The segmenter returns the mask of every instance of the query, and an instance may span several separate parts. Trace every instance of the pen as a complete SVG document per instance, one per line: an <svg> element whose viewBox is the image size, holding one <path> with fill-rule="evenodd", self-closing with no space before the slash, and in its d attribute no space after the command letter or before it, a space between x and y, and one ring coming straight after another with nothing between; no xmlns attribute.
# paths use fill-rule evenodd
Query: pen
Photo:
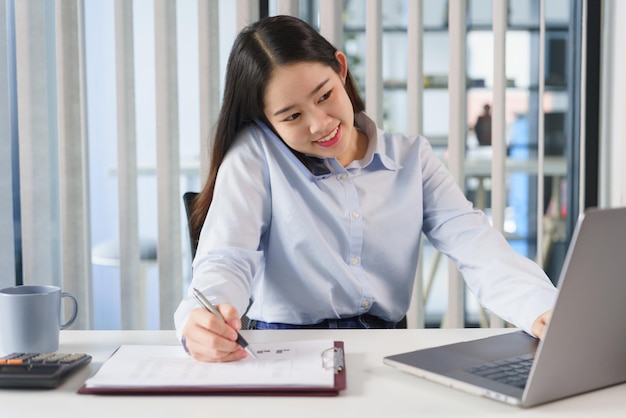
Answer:
<svg viewBox="0 0 626 418"><path fill-rule="evenodd" d="M211 304L208 300L196 287L192 288L194 298L206 309L213 314L219 319L224 322L226 321L216 307ZM236 333L238 337L236 341L239 345L243 347L253 358L257 358L253 351L249 348L249 344L239 332Z"/></svg>

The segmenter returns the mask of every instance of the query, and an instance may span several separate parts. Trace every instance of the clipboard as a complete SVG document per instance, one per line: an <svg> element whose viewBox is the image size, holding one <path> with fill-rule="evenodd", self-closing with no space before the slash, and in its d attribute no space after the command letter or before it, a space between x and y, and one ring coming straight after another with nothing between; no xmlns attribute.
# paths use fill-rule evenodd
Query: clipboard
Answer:
<svg viewBox="0 0 626 418"><path fill-rule="evenodd" d="M204 385L184 386L173 384L165 384L153 386L127 386L123 385L89 386L89 380L78 390L77 394L108 395L189 395L222 396L313 396L338 396L341 391L345 389L347 385L344 346L343 341L334 341L334 345L321 353L320 367L333 373L334 381L332 386L301 385L295 386L240 385L230 385L226 386L212 385L202 386Z"/></svg>

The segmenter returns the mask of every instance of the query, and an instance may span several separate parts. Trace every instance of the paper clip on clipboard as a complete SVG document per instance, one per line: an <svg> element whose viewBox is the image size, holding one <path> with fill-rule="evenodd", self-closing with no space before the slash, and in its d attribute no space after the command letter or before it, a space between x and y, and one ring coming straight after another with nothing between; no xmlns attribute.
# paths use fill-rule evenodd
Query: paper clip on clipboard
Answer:
<svg viewBox="0 0 626 418"><path fill-rule="evenodd" d="M339 373L343 371L344 367L344 355L343 348L335 346L323 351L321 355L322 357L322 365L325 370L334 369L335 373Z"/></svg>

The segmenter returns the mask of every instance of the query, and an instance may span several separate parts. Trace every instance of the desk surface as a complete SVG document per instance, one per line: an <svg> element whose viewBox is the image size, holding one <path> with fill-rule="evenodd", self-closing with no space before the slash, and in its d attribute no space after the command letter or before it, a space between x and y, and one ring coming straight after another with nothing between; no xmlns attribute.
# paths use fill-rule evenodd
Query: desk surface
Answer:
<svg viewBox="0 0 626 418"><path fill-rule="evenodd" d="M422 329L418 330L365 330L243 331L249 342L280 341L303 339L332 338L345 341L348 388L337 397L327 398L285 397L144 396L115 396L77 395L77 391L87 377L93 373L120 344L176 344L174 331L61 331L61 352L85 352L93 355L93 362L55 390L0 390L0 414L1 418L48 417L182 417L224 418L231 417L316 417L423 417L436 416L493 417L497 416L604 417L624 416L626 409L626 385L621 385L528 409L522 409L460 392L401 372L383 364L382 360L384 356L426 347L482 337L508 331L501 329Z"/></svg>

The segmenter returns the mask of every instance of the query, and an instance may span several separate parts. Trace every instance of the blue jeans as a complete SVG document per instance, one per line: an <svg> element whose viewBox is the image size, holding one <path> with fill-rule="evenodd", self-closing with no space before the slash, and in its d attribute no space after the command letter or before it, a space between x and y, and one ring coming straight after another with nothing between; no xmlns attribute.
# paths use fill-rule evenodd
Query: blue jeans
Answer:
<svg viewBox="0 0 626 418"><path fill-rule="evenodd" d="M302 325L278 323L270 323L251 319L247 328L252 330L275 329L386 329L407 328L406 317L398 322L390 322L369 314L365 314L353 317L337 319L328 319L316 324L309 324Z"/></svg>

